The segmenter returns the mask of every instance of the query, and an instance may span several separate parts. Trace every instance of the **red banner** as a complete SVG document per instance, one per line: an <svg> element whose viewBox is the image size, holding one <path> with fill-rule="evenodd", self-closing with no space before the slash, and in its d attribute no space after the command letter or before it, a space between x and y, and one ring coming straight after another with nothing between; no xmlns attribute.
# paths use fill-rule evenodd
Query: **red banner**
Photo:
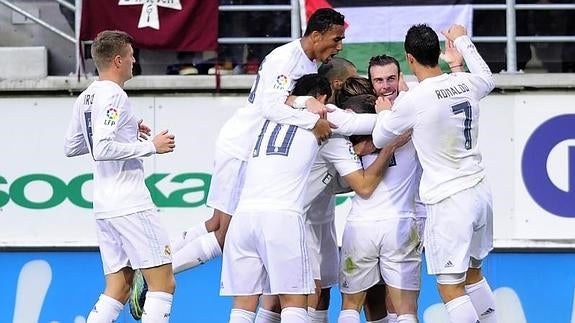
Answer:
<svg viewBox="0 0 575 323"><path fill-rule="evenodd" d="M216 50L218 33L218 0L83 0L80 40L84 41L93 40L100 31L107 30L121 30L130 34L135 40L135 47L145 49L155 49L185 51L195 51Z"/></svg>

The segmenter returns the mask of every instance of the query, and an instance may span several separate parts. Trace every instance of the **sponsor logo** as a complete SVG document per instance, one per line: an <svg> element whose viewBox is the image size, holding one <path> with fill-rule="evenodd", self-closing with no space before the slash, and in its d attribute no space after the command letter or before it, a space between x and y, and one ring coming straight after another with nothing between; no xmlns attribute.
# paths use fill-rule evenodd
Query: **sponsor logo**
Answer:
<svg viewBox="0 0 575 323"><path fill-rule="evenodd" d="M10 182L4 177L0 175L0 208L5 207L11 202L19 207L27 209L48 209L56 207L67 202L81 208L92 208L92 203L86 188L93 180L93 174L81 174L67 181L53 175L40 173L24 175ZM154 173L147 177L145 182L157 207L193 208L205 205L211 181L211 175L206 173L181 173L177 174L161 173ZM169 192L165 187L172 187Z"/></svg>
<svg viewBox="0 0 575 323"><path fill-rule="evenodd" d="M550 119L541 124L532 134L526 142L522 158L522 176L527 190L535 202L542 208L550 213L562 217L575 217L575 168L575 146L572 141L575 140L575 114L564 114ZM558 171L560 175L555 178L549 175ZM550 158L558 155L559 158ZM562 180L566 185L561 185Z"/></svg>
<svg viewBox="0 0 575 323"><path fill-rule="evenodd" d="M283 75L279 75L276 79L276 83L274 85L274 89L282 90L286 90L289 84L289 79L287 76Z"/></svg>
<svg viewBox="0 0 575 323"><path fill-rule="evenodd" d="M119 113L117 109L113 107L111 107L106 110L106 119L104 120L104 124L110 126L111 126L115 125L119 118Z"/></svg>

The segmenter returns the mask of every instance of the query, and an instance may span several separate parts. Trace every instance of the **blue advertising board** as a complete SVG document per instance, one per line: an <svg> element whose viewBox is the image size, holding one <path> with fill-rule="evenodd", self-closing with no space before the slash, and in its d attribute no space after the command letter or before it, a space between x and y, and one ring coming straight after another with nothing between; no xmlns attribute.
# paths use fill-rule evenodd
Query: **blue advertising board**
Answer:
<svg viewBox="0 0 575 323"><path fill-rule="evenodd" d="M104 285L99 253L90 251L65 251L61 252L0 252L0 262L3 268L0 283L2 290L0 294L0 322L27 323L83 323ZM495 293L500 318L499 323L514 323L575 322L573 310L575 283L575 255L571 253L500 253L492 253L484 264L484 271ZM211 262L177 275L177 289L170 322L176 323L193 322L227 322L231 302L229 298L219 296L219 278L221 262L219 258ZM419 311L420 323L445 323L443 308L436 290L434 277L423 275ZM333 289L330 313L330 322L336 322L340 304L340 297L337 289ZM126 308L116 323L134 322Z"/></svg>

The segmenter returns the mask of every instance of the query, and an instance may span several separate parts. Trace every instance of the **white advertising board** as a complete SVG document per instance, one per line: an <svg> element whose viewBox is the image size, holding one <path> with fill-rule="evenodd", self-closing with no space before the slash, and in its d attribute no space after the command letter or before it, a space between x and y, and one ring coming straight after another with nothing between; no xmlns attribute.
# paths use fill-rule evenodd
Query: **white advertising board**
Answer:
<svg viewBox="0 0 575 323"><path fill-rule="evenodd" d="M575 109L571 102L575 102L575 95L567 92L517 92L508 94L492 94L482 102L480 144L488 171L488 180L493 191L495 220L495 246L500 247L566 247L575 240L575 175ZM91 164L89 156L66 158L63 153L63 141L74 97L19 97L15 98L0 98L0 135L3 139L0 163L0 247L96 246L93 216L90 208L91 182ZM133 101L143 119L156 132L167 128L176 135L176 150L173 154L154 156L146 159L147 182L168 231L174 236L189 226L202 222L211 216L211 210L204 205L209 185L213 160L214 142L220 127L245 100L245 96L132 96ZM349 198L340 197L337 210L338 228L342 227L346 213L350 206Z"/></svg>

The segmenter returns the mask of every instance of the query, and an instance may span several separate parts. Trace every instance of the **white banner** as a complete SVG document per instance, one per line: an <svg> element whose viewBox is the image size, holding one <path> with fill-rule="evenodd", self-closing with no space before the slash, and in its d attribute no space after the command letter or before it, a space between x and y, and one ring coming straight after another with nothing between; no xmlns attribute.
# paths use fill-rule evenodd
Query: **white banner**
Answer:
<svg viewBox="0 0 575 323"><path fill-rule="evenodd" d="M574 94L551 92L519 92L502 95L492 94L482 102L480 144L488 171L488 179L493 192L495 217L495 242L497 247L530 247L565 246L575 239L575 155L575 109L571 106L575 99ZM0 120L0 135L3 139L0 167L0 246L96 246L91 204L91 168L90 157L66 158L63 153L63 140L74 99L67 97L21 98L0 98L2 113ZM172 154L151 157L146 160L147 182L168 231L174 235L192 225L202 222L211 216L211 210L204 205L211 175L214 142L220 127L245 100L245 96L214 97L210 96L136 96L131 99L146 123L156 132L167 128L176 135L176 151ZM337 211L338 225L340 229L350 205L349 198L340 197Z"/></svg>

